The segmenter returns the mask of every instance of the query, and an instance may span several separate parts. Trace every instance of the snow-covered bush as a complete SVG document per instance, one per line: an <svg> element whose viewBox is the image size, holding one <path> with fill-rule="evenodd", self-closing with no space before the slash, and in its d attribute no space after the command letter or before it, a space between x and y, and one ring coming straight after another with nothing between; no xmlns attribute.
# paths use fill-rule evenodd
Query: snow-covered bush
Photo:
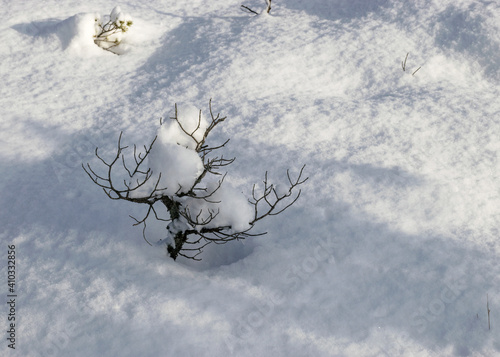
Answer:
<svg viewBox="0 0 500 357"><path fill-rule="evenodd" d="M208 121L199 109L190 105L175 106L175 113L171 120L161 124L153 141L140 152L134 144L133 156L127 160L124 153L128 147L121 144L122 132L119 137L116 155L111 161L104 160L98 153L97 147L95 154L107 169L104 175L97 174L89 164L82 166L93 182L102 188L109 198L148 205L146 215L141 219L134 218L136 225L143 225L143 237L147 241L145 233L147 219L152 215L158 220L166 222L167 236L160 241L165 242L169 254L174 260L179 256L196 259L206 245L212 243L225 243L230 241L263 234L251 232L257 222L265 217L279 214L296 202L300 194L300 189L295 195L295 189L308 179L302 178L304 166L294 180L287 171L288 185L278 189L272 184L268 182L267 173L260 189L253 185L252 197L248 200L238 191L224 182L225 174L220 173L221 169L231 164L235 159L212 155L218 150L224 147L229 140L220 145L211 146L206 143L207 137L215 127L226 119L218 114L214 116L210 102L209 107L210 117ZM167 211L167 215L160 212L158 205ZM121 174L123 179L117 179Z"/></svg>
<svg viewBox="0 0 500 357"><path fill-rule="evenodd" d="M114 49L121 43L124 34L128 31L129 27L133 25L133 21L129 15L125 14L121 11L120 7L116 6L111 12L111 15L102 17L100 15L96 15L95 20L95 26L94 43L104 49L117 54L119 53Z"/></svg>

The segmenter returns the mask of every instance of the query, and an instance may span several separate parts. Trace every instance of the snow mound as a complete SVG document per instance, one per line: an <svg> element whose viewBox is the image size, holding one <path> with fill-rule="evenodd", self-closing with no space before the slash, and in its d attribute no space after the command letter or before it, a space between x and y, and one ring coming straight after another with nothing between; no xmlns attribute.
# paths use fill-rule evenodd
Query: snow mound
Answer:
<svg viewBox="0 0 500 357"><path fill-rule="evenodd" d="M45 21L39 21L13 26L18 31L28 35L46 37L55 35L59 38L63 50L81 57L92 57L109 55L108 51L119 55L127 53L136 47L156 40L160 35L156 26L148 22L137 20L126 14L117 6L107 15L102 16L96 12L82 12L60 21L52 19Z"/></svg>
<svg viewBox="0 0 500 357"><path fill-rule="evenodd" d="M60 39L64 50L67 50L79 56L88 57L102 55L104 51L97 46L94 42L96 14L90 13L80 13L60 22L56 27L56 33Z"/></svg>

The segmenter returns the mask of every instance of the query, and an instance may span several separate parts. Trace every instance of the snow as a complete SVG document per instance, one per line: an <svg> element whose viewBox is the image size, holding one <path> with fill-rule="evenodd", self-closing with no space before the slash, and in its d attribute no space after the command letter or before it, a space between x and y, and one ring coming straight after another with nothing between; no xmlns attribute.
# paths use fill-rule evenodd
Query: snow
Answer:
<svg viewBox="0 0 500 357"><path fill-rule="evenodd" d="M0 346L1 356L495 356L500 354L498 327L500 194L500 89L500 5L494 1L300 0L273 1L271 13L254 16L240 10L241 1L157 1L110 4L101 0L57 2L2 2L0 89L0 146L2 238L5 252L0 274L7 276L7 245L15 244L17 273L16 350L8 348L6 337ZM220 151L227 157L236 157L218 194L229 208L220 217L243 228L250 212L246 202L254 183L261 184L266 171L279 190L285 190L287 168L293 178L304 163L307 180L299 200L282 214L257 223L257 231L268 235L207 247L200 262L167 258L164 248L146 244L130 216L140 217L146 207L110 199L87 177L80 164L99 165L94 149L107 158L115 156L118 134L123 131L123 145L143 147L159 134L151 164L159 172L168 164L180 168L171 185L189 186L200 167L190 142L169 119L177 102L181 121L203 114L203 126L209 118L208 103L211 98L213 111L228 118L209 135L212 144L230 143ZM123 38L124 51L118 56L95 45L92 37L96 13L106 17L117 4L134 22ZM150 242L165 238L165 222L150 223L146 232ZM243 4L261 13L266 2L251 0ZM491 327L488 331L486 293L491 311ZM7 310L4 303L2 328L7 331ZM406 72L400 66L408 52Z"/></svg>
<svg viewBox="0 0 500 357"><path fill-rule="evenodd" d="M195 150L196 144L193 139L183 132L175 120L168 126L160 126L157 133L156 139L148 156L146 166L140 168L144 170L151 168L151 177L146 184L132 192L132 196L141 197L148 197L155 189L155 185L161 193L169 196L173 195L177 192L181 193L189 191L195 183L196 179L203 171L203 161ZM136 181L142 182L145 175L141 174L131 178L133 188ZM145 150L141 155L145 156Z"/></svg>
<svg viewBox="0 0 500 357"><path fill-rule="evenodd" d="M198 211L202 213L199 218L199 222L206 222L210 216L209 211L217 215L208 223L204 227L208 228L223 227L230 226L232 232L242 232L251 228L250 223L254 218L254 211L252 206L248 202L247 198L226 182L219 187L219 183L212 182L207 185L207 192L212 194L206 200L202 200L194 198L188 198L183 201L184 206L195 216ZM201 230L202 226L197 227Z"/></svg>
<svg viewBox="0 0 500 357"><path fill-rule="evenodd" d="M91 55L96 56L103 55L101 51L94 44L93 38L95 31L95 14L87 13L83 13L72 16L56 25L54 31L60 38L63 48L77 56L87 56Z"/></svg>
<svg viewBox="0 0 500 357"><path fill-rule="evenodd" d="M183 146L191 150L196 150L197 143L204 141L204 134L209 126L202 109L198 109L196 106L184 103L176 104L176 111L167 119L165 121L161 128L164 141Z"/></svg>

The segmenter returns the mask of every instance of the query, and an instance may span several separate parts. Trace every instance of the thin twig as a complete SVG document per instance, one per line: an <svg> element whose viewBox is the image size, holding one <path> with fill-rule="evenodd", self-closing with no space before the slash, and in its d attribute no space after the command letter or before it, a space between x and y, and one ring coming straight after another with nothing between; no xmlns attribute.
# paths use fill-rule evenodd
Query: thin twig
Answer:
<svg viewBox="0 0 500 357"><path fill-rule="evenodd" d="M241 9L242 8L246 10L251 13L258 15L259 14L255 11L244 5L241 5Z"/></svg>
<svg viewBox="0 0 500 357"><path fill-rule="evenodd" d="M490 311L491 311L489 307L489 302L488 293L487 295L487 305L488 321L488 326L489 330L491 330L490 325Z"/></svg>
<svg viewBox="0 0 500 357"><path fill-rule="evenodd" d="M409 53L409 51L406 55L404 62L402 60L402 68L404 72L406 69L406 63Z"/></svg>

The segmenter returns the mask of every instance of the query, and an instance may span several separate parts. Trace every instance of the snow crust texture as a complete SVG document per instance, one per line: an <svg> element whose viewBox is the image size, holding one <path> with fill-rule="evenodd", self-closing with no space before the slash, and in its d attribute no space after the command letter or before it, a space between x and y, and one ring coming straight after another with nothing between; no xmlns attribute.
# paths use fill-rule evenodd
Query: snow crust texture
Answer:
<svg viewBox="0 0 500 357"><path fill-rule="evenodd" d="M240 10L241 1L133 1L118 4L134 21L123 39L124 51L117 55L98 47L93 40L96 14L109 14L114 5L100 0L76 1L1 1L0 50L0 173L3 258L0 274L7 277L7 244L16 246L16 350L9 348L7 338L1 339L0 356L500 356L500 263L500 5L495 1L300 0L274 1L271 13L254 16ZM286 188L286 170L296 173L305 162L308 179L298 202L283 214L261 223L266 236L206 248L201 262L168 259L164 250L144 244L141 231L128 216L140 217L145 207L110 200L87 177L80 164L98 165L94 148L106 159L116 154L117 137L123 131L123 145L146 145L158 134L150 164L155 173L175 166L177 175L162 176L166 189L191 186L203 166L191 142L169 119L177 102L180 121L201 115L200 134L207 123L210 97L214 111L228 117L210 136L215 144L230 139L223 156L236 158L216 199L227 202L217 224L232 223L238 231L245 228L252 213L247 201L254 183L260 184L267 170L271 181ZM166 237L165 224L150 222L146 234L158 240ZM244 4L260 12L265 2L250 0ZM187 202L195 210L208 209L209 202ZM5 307L1 330L8 330ZM491 321L488 329L487 294Z"/></svg>

